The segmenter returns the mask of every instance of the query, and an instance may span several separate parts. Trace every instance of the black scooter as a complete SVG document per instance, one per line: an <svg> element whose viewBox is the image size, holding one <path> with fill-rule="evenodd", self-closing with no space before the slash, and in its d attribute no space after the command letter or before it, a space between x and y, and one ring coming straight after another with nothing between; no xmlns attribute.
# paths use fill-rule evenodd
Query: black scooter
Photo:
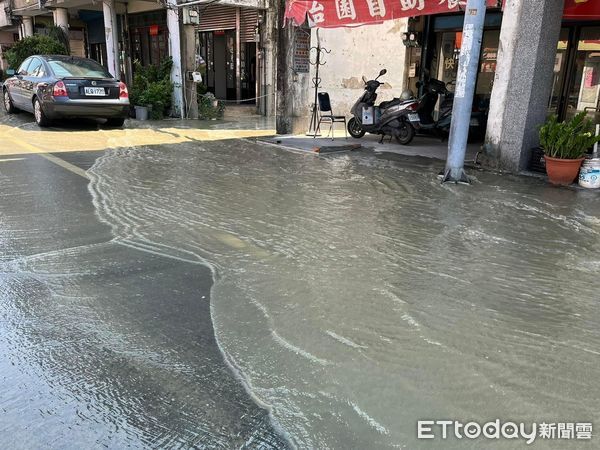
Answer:
<svg viewBox="0 0 600 450"><path fill-rule="evenodd" d="M386 136L393 136L401 145L408 145L412 140L415 134L415 130L404 112L406 106L410 104L414 104L415 100L403 100L396 98L390 101L384 101L380 105L375 106L377 95L376 91L382 83L378 81L378 78L386 74L386 69L382 69L376 79L368 81L363 75L363 81L365 84L365 91L352 108L351 112L353 116L349 121L347 127L351 136L355 138L360 138L364 136L366 132L381 135L380 144Z"/></svg>
<svg viewBox="0 0 600 450"><path fill-rule="evenodd" d="M442 81L432 78L427 77L424 82L418 82L417 87L423 87L423 94L419 100L416 111L406 111L405 113L409 121L419 134L431 134L446 140L449 134L452 120L452 116L454 96L447 88L447 84ZM481 129L485 130L485 118L482 113L473 111L471 116L470 125L470 137L477 137L481 135ZM440 102L439 111L437 120L432 116L439 98Z"/></svg>

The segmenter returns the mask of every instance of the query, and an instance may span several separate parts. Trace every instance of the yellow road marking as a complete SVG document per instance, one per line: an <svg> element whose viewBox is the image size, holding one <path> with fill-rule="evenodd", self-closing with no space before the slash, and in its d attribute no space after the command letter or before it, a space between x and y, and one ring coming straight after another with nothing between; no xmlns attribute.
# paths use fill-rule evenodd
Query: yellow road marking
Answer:
<svg viewBox="0 0 600 450"><path fill-rule="evenodd" d="M35 128L27 129L0 124L0 142L4 144L8 141L13 145L0 145L0 156L19 155L26 153L38 154L50 161L76 174L88 178L85 171L53 155L48 155L49 151L55 154L64 152L85 151L101 151L113 148L120 148L167 145L195 142L234 139L241 139L255 137L272 136L276 131L268 130L245 129L239 130L221 129L176 128L171 126L162 128L131 128L108 130L87 130L75 131L55 129L51 130L43 130Z"/></svg>
<svg viewBox="0 0 600 450"><path fill-rule="evenodd" d="M88 177L84 170L70 163L45 152L37 147L21 140L13 136L4 136L8 139L14 143L15 145L28 152L37 154L42 157L60 166L61 167L87 179Z"/></svg>
<svg viewBox="0 0 600 450"><path fill-rule="evenodd" d="M275 134L275 130L257 130L203 129L166 127L153 129L149 128L132 128L101 130L66 130L60 131L60 129L42 130L34 128L24 129L0 124L0 144L5 140L18 141L15 146L0 145L0 156L17 155L24 152L18 147L24 148L23 143L30 143L36 146L36 150L27 147L26 152L38 153L51 151L53 153L80 151L100 151L113 148L125 148L188 143L196 141L211 141L257 137L270 136Z"/></svg>

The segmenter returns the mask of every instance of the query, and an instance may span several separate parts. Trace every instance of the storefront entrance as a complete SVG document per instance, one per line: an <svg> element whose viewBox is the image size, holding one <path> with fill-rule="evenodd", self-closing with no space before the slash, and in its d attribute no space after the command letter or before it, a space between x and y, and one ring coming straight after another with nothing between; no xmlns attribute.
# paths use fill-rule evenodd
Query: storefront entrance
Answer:
<svg viewBox="0 0 600 450"><path fill-rule="evenodd" d="M554 78L549 108L549 112L558 114L560 119L568 119L582 111L588 112L594 119L596 123L600 123L600 25L580 24L576 24L562 27L558 46L554 70Z"/></svg>
<svg viewBox="0 0 600 450"><path fill-rule="evenodd" d="M565 22L561 31L556 57L551 98L549 100L549 114L557 114L561 120L571 118L579 112L587 111L596 123L600 123L600 22ZM423 66L428 69L431 76L446 82L449 90L453 91L456 79L462 34L462 14L449 16L435 16L430 19L427 47L427 54L423 55ZM488 112L495 73L502 17L501 13L492 13L487 16L480 57L480 61L473 107L475 111Z"/></svg>
<svg viewBox="0 0 600 450"><path fill-rule="evenodd" d="M424 46L425 50L422 55L422 65L432 78L436 78L446 83L448 90L452 93L455 89L462 38L462 30L464 15L454 15L434 16L426 19L426 41ZM498 12L489 12L486 17L485 28L481 48L479 68L477 78L473 109L485 123L487 116L496 68L502 14ZM482 130L486 129L483 123Z"/></svg>
<svg viewBox="0 0 600 450"><path fill-rule="evenodd" d="M161 10L136 14L132 14L128 15L131 44L131 56L133 61L139 61L142 66L159 65L169 57L168 40L168 32L166 20L166 11Z"/></svg>
<svg viewBox="0 0 600 450"><path fill-rule="evenodd" d="M212 92L217 99L235 101L245 104L251 104L256 103L258 88L257 51L259 10L221 5L211 5L204 10L198 26L200 55L204 63L203 70L204 87L208 92Z"/></svg>
<svg viewBox="0 0 600 450"><path fill-rule="evenodd" d="M204 73L205 85L208 92L212 92L216 98L224 100L236 100L237 96L236 87L236 36L235 29L231 30L217 30L208 32L200 33L200 43L201 55L207 65Z"/></svg>

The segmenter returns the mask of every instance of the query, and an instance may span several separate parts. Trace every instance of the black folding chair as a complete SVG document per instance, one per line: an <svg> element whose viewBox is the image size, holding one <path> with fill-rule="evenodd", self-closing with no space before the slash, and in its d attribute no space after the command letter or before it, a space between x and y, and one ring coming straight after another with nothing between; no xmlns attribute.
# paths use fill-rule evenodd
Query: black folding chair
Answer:
<svg viewBox="0 0 600 450"><path fill-rule="evenodd" d="M344 129L346 138L347 140L347 125L345 116L338 116L334 115L332 109L329 94L325 92L318 93L319 119L317 129L314 138L320 130L321 123L329 123L330 125L329 131L327 136L331 135L331 139L334 140L333 131L333 127L336 122L344 124Z"/></svg>

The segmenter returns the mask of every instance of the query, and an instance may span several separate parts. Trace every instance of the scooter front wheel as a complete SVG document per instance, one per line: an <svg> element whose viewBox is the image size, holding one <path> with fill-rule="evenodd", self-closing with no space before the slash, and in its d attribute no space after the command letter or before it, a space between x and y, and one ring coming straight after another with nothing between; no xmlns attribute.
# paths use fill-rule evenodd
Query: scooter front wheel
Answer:
<svg viewBox="0 0 600 450"><path fill-rule="evenodd" d="M395 134L396 141L402 145L407 145L411 143L414 137L415 133L415 129L407 120L402 120Z"/></svg>
<svg viewBox="0 0 600 450"><path fill-rule="evenodd" d="M366 132L362 129L361 124L357 121L355 117L354 117L349 120L349 121L347 125L347 128L350 135L354 138L362 138L365 134Z"/></svg>

